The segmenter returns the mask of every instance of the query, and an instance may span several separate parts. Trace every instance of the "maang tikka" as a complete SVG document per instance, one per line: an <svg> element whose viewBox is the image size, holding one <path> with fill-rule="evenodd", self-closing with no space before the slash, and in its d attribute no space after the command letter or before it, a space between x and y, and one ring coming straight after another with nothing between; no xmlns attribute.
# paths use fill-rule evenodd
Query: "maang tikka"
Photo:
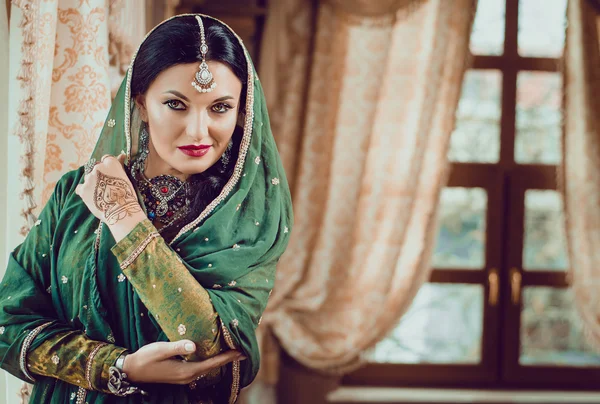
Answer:
<svg viewBox="0 0 600 404"><path fill-rule="evenodd" d="M198 70L195 75L194 81L190 84L198 91L202 93L207 93L212 91L216 86L216 82L215 82L212 74L209 70L206 61L206 55L208 52L208 46L206 42L204 26L202 20L200 16L196 16L196 19L199 25L200 31L201 42L200 49L202 60Z"/></svg>

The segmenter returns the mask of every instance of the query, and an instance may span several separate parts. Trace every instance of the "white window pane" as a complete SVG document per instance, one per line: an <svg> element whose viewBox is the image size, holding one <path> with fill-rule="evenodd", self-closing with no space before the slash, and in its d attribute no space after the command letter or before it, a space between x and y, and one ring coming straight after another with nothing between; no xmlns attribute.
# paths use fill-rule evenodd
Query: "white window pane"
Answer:
<svg viewBox="0 0 600 404"><path fill-rule="evenodd" d="M565 42L566 14L566 8L567 0L519 0L519 17L518 46L520 55L528 57L552 57L557 58L562 56Z"/></svg>
<svg viewBox="0 0 600 404"><path fill-rule="evenodd" d="M460 162L498 163L499 159L500 147L500 125L501 109L502 77L500 72L495 70L470 70L465 73L461 95L456 115L456 127L451 137L448 157L450 161Z"/></svg>
<svg viewBox="0 0 600 404"><path fill-rule="evenodd" d="M377 345L369 354L370 362L405 364L422 364L426 363L445 364L475 364L481 361L481 342L483 330L483 289L482 285L458 284L438 284L426 283L419 291L409 310L401 319L399 324L388 337Z"/></svg>
<svg viewBox="0 0 600 404"><path fill-rule="evenodd" d="M571 289L559 289L548 287L526 287L523 292L524 301L521 316L521 351L519 361L521 365L565 366L582 367L600 367L600 353L592 347L585 337L581 318L575 308Z"/></svg>
<svg viewBox="0 0 600 404"><path fill-rule="evenodd" d="M479 0L476 13L470 40L470 52L476 55L502 55L504 46L505 17L505 0Z"/></svg>

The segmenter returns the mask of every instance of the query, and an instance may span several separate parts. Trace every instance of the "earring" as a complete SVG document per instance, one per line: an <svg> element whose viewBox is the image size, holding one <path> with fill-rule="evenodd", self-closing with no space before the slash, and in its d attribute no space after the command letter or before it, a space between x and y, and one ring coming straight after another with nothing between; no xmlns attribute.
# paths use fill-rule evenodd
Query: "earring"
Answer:
<svg viewBox="0 0 600 404"><path fill-rule="evenodd" d="M139 140L139 153L132 165L134 170L139 172L143 172L145 168L145 164L149 153L149 134L146 123L144 123L140 131Z"/></svg>
<svg viewBox="0 0 600 404"><path fill-rule="evenodd" d="M233 144L232 140L230 140L228 144L226 149L220 159L221 169L220 167L220 172L224 174L230 161L231 151Z"/></svg>
<svg viewBox="0 0 600 404"><path fill-rule="evenodd" d="M149 153L149 134L146 123L144 123L140 133L139 145L140 147L140 154L143 154L146 158Z"/></svg>

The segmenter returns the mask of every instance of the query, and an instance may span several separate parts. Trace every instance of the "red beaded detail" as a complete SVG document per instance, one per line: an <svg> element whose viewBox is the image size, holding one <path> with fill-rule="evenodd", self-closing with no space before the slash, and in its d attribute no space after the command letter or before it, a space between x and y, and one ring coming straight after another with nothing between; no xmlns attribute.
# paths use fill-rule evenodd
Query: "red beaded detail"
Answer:
<svg viewBox="0 0 600 404"><path fill-rule="evenodd" d="M161 190L162 193L164 194L168 193L168 187L162 187Z"/></svg>

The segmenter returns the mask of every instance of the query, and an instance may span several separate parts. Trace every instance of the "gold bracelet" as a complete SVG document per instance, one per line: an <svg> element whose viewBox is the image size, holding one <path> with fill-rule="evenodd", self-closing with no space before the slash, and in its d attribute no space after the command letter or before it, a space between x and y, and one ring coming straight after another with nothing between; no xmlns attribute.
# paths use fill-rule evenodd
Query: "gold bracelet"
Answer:
<svg viewBox="0 0 600 404"><path fill-rule="evenodd" d="M123 270L133 263L143 251L149 244L153 240L161 235L157 232L151 232L147 238L143 240L140 244L131 254L131 255L120 264L120 268Z"/></svg>
<svg viewBox="0 0 600 404"><path fill-rule="evenodd" d="M103 342L101 343L100 343L94 348L90 354L86 363L86 369L85 373L86 381L88 382L89 388L91 391L93 389L91 377L92 361L93 363L94 358L100 349L105 346L109 344Z"/></svg>

